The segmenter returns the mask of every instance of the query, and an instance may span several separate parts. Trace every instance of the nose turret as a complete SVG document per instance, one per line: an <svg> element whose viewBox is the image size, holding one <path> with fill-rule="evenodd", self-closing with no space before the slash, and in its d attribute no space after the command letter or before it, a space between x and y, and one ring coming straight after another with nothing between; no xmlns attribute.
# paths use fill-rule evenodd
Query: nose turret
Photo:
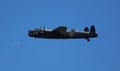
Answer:
<svg viewBox="0 0 120 71"><path fill-rule="evenodd" d="M32 36L34 31L30 30L28 32L28 36Z"/></svg>
<svg viewBox="0 0 120 71"><path fill-rule="evenodd" d="M29 30L28 32L28 36L38 38L36 37L41 37L42 33L42 31L40 30Z"/></svg>
<svg viewBox="0 0 120 71"><path fill-rule="evenodd" d="M28 32L28 36L32 37L36 37L34 36L38 35L38 31L33 30L29 30Z"/></svg>

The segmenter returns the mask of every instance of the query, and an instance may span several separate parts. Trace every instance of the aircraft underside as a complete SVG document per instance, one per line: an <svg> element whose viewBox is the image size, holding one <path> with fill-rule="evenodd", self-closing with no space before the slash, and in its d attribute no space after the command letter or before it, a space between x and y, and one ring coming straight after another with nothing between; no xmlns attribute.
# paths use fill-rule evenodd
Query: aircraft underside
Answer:
<svg viewBox="0 0 120 71"><path fill-rule="evenodd" d="M85 38L90 38L91 36L91 38L96 36L98 35L92 34L90 36L89 32L88 34L84 33L79 33L70 35L72 34L68 33L64 35L54 34L50 34L38 35L40 34L36 35L36 38L41 38L54 39L73 39L84 38L87 39Z"/></svg>

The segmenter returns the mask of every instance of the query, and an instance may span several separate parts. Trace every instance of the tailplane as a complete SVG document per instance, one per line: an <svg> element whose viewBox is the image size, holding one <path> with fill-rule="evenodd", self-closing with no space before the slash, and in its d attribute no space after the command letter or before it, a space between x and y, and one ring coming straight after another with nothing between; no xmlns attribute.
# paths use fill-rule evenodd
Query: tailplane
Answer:
<svg viewBox="0 0 120 71"><path fill-rule="evenodd" d="M89 33L90 35L86 38L85 38L89 43L90 39L90 38L97 37L97 35L96 30L94 25L93 24L90 28L90 32L88 28L89 27L85 27L84 31L87 32L87 31L91 33Z"/></svg>

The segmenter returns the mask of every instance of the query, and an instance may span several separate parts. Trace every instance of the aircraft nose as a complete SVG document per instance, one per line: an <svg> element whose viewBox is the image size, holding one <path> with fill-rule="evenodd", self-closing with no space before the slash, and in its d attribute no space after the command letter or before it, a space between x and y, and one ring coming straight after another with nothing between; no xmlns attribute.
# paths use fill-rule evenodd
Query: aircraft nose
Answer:
<svg viewBox="0 0 120 71"><path fill-rule="evenodd" d="M32 36L33 31L29 30L28 32L28 36Z"/></svg>

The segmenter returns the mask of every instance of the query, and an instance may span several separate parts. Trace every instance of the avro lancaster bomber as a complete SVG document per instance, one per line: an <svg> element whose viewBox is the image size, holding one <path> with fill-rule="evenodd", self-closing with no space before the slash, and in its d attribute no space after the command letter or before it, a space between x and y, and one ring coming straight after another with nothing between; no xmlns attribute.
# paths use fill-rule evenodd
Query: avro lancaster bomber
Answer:
<svg viewBox="0 0 120 71"><path fill-rule="evenodd" d="M90 31L87 26L86 28L85 26L84 31L80 32L82 31L78 31L74 29L70 30L69 29L68 31L66 26L60 26L53 30L48 30L44 28L46 27L40 28L38 28L33 30L29 30L28 34L30 37L39 38L54 39L81 39L82 38L88 40L86 41L90 41L90 38L94 38L98 36L97 32L96 34L95 26L93 24L90 28Z"/></svg>

